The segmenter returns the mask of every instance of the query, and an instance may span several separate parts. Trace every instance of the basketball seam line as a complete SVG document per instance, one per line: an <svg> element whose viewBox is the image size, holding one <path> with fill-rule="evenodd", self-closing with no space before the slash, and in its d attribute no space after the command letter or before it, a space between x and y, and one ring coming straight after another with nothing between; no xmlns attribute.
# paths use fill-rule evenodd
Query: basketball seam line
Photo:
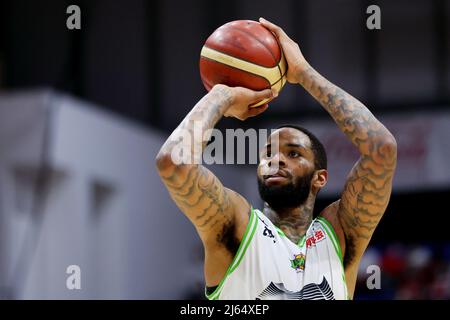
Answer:
<svg viewBox="0 0 450 320"><path fill-rule="evenodd" d="M246 30L241 29L236 27L230 27L230 29L233 29L238 30L244 33L253 38L265 48L271 55L274 60L279 71L280 76L281 78L283 77L282 72L280 68L280 63L283 57L282 49L275 35L272 36L274 36L278 47L280 51L280 58L277 62L277 60L271 50L261 41L257 38L251 33ZM275 82L276 83L279 81Z"/></svg>
<svg viewBox="0 0 450 320"><path fill-rule="evenodd" d="M257 38L251 33L244 29L242 29L235 27L230 27L230 29L232 29L240 31L253 38L254 39L266 49L270 54L274 60L275 62L275 64L277 64L281 61L278 60L278 62L271 50L261 41ZM277 44L279 48L278 42L277 40Z"/></svg>
<svg viewBox="0 0 450 320"><path fill-rule="evenodd" d="M284 73L283 75L280 67L280 63L277 65L280 73L280 79L275 82L272 86L274 85L284 78L287 73L288 69L288 66L286 61L286 68ZM283 55L282 58L284 57ZM287 80L286 81L287 83Z"/></svg>
<svg viewBox="0 0 450 320"><path fill-rule="evenodd" d="M264 47L264 49L268 51L272 57L275 63L275 65L267 67L263 65L259 65L265 68L272 68L276 66L280 63L281 59L280 57L280 61L277 61L274 56L270 49L267 47L260 41L250 33L244 30L234 27L230 27L230 29L232 29L240 31L252 37L253 38L260 44ZM230 53L224 52L221 50L209 47L206 42L204 46L212 50L223 53L223 54L230 55ZM250 63L257 64L253 61L250 61L246 59L238 57L234 57ZM278 43L278 40L277 43L278 47L280 47Z"/></svg>
<svg viewBox="0 0 450 320"><path fill-rule="evenodd" d="M228 64L223 63L207 57L201 55L201 58L217 63L224 65L239 71L243 71L247 73L263 79L271 86L270 81L266 78L260 75L247 71L240 69ZM208 49L217 51L223 54L227 55L229 54L224 53L214 49L208 47ZM253 62L245 61L251 63ZM278 79L277 83L279 81ZM239 59L238 57L237 59ZM241 60L243 60L242 58Z"/></svg>
<svg viewBox="0 0 450 320"><path fill-rule="evenodd" d="M224 52L224 51L209 47L206 43L204 46L205 47L208 49L213 50L220 53L234 58L240 60L244 61L263 68L270 69L275 68L279 63L276 65L268 67L263 65L260 65L254 62L255 61L250 61L246 59L240 57L236 57L227 52Z"/></svg>
<svg viewBox="0 0 450 320"><path fill-rule="evenodd" d="M279 78L272 83L269 80L269 79L259 74L249 71L237 68L230 64L219 61L204 55L201 53L200 57L223 65L228 66L236 70L245 71L245 72L256 76L265 79L272 86L280 81L287 73L287 66L283 75L280 71L280 66L281 62L276 66L279 71L280 78ZM249 64L253 65L257 67L269 70L269 69L273 69L276 67L267 67L259 65L253 62L250 62L246 60L237 57L231 56L231 55L209 47L205 45L204 48L205 48L211 51L214 51L225 56L238 60L242 61ZM203 53L203 48L202 51Z"/></svg>
<svg viewBox="0 0 450 320"><path fill-rule="evenodd" d="M282 80L284 76L287 72L287 68L286 71L282 76L280 71L280 78L278 78L275 82L271 83L270 82L268 79L260 75L234 67L234 66L220 62L216 60L209 58L205 56L201 55L201 58L217 63L221 64L234 69L236 70L243 71L247 73L255 76L265 80L271 87L273 86ZM209 48L210 50L214 50L217 51L217 50ZM210 84L209 80L208 82L207 80L208 84ZM240 59L238 58L237 58L235 59ZM202 75L201 78L203 78Z"/></svg>

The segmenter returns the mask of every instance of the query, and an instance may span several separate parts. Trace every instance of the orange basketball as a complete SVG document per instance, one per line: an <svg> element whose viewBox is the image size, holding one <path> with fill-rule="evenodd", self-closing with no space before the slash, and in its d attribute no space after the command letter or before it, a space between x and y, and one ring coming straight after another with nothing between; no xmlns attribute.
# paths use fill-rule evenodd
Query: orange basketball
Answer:
<svg viewBox="0 0 450 320"><path fill-rule="evenodd" d="M278 93L286 83L286 77L287 65L282 50L275 36L258 22L250 20L237 20L226 24L220 27L212 33L201 50L200 65L200 71L202 82L208 91L216 84L224 84L232 87L241 86L257 91L273 87ZM271 99L266 99L252 106L259 106L266 103Z"/></svg>

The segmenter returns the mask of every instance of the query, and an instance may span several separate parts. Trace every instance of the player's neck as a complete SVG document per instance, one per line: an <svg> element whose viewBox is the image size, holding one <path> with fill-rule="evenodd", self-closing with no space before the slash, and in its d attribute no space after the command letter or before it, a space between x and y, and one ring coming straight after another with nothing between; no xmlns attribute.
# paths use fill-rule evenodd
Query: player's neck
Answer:
<svg viewBox="0 0 450 320"><path fill-rule="evenodd" d="M314 205L316 196L311 193L305 202L305 203L298 207L279 209L275 210L266 204L264 208L264 214L278 227L282 230L289 239L295 243L297 243L301 237L305 234L312 221Z"/></svg>

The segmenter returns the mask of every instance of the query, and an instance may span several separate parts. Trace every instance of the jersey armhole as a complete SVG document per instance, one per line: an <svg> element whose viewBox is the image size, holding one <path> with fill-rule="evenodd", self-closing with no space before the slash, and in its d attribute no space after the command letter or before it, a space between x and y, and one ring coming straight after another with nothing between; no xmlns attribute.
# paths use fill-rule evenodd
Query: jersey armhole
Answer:
<svg viewBox="0 0 450 320"><path fill-rule="evenodd" d="M321 224L329 238L330 238L336 253L339 258L340 261L342 266L342 279L345 286L345 293L347 300L351 300L348 294L347 284L346 282L345 271L342 252L339 240L332 225L331 224L328 220L321 216L320 216L316 218L319 223Z"/></svg>
<svg viewBox="0 0 450 320"><path fill-rule="evenodd" d="M258 219L254 210L251 205L251 212L249 221L246 227L246 229L237 251L224 276L216 288L210 295L205 286L205 294L206 298L210 300L214 300L218 299L223 287L225 281L229 276L239 265L251 241L256 230L257 223Z"/></svg>

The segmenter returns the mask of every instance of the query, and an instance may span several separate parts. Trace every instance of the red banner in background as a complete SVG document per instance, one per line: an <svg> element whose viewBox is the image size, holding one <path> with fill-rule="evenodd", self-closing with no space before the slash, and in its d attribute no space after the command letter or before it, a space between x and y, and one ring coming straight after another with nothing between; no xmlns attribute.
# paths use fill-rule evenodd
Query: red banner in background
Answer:
<svg viewBox="0 0 450 320"><path fill-rule="evenodd" d="M405 115L390 115L379 118L382 123L391 131L397 140L398 150L398 157L397 168L394 180L394 191L405 191L450 188L450 111L448 112L416 113ZM326 147L328 158L329 180L323 192L328 194L333 193L340 193L344 185L346 177L359 156L358 151L338 128L332 119L297 121L292 122L303 126L315 133Z"/></svg>

